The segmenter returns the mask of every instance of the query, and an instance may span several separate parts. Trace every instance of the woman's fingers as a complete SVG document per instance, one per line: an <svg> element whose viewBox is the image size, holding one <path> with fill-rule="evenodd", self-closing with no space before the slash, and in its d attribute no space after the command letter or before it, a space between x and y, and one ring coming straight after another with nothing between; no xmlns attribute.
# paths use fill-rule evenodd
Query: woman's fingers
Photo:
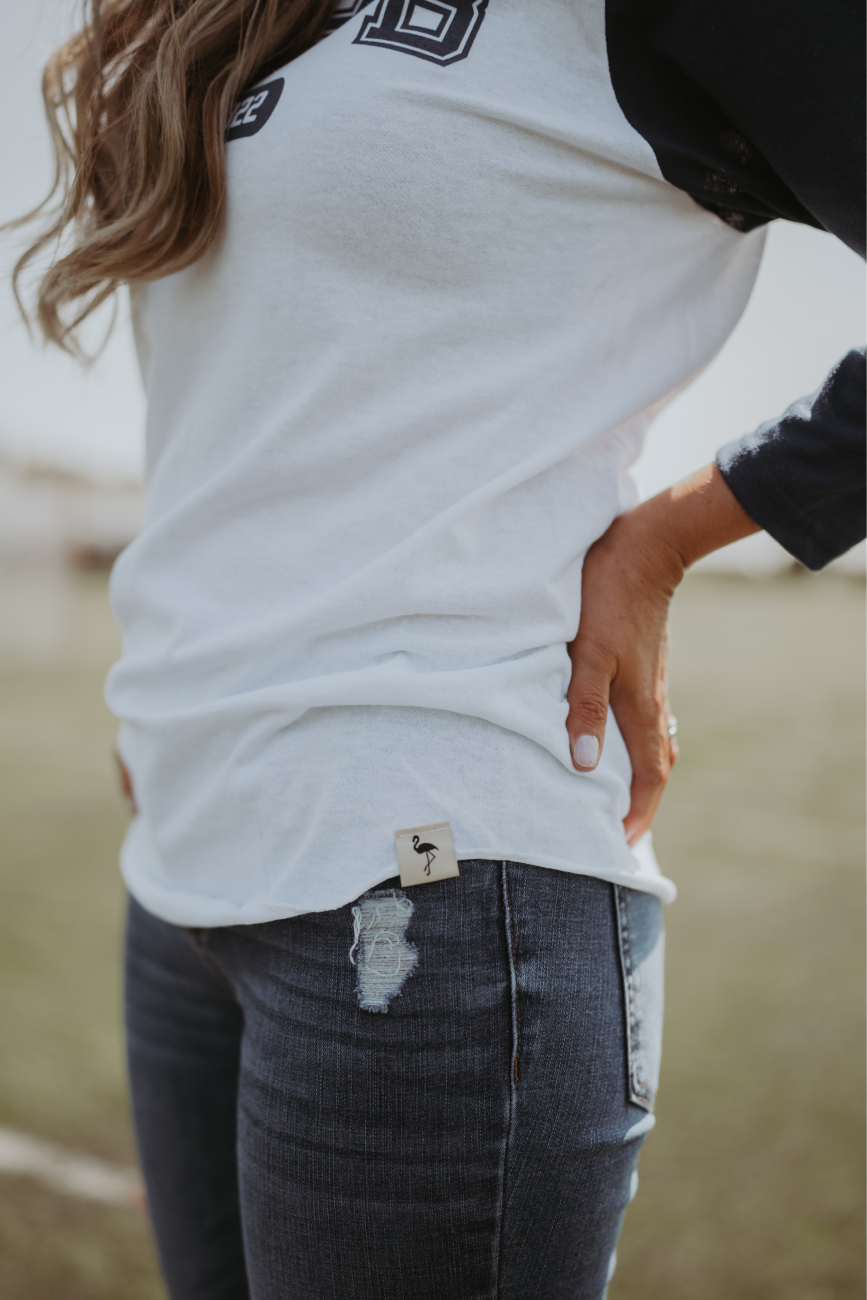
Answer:
<svg viewBox="0 0 867 1300"><path fill-rule="evenodd" d="M131 815L135 817L137 810L131 776L118 751L114 749L114 756L119 772L121 788L129 809Z"/></svg>
<svg viewBox="0 0 867 1300"><path fill-rule="evenodd" d="M604 741L613 668L610 658L584 641L580 636L571 646L572 674L568 695L569 711L567 718L567 726L573 763L577 770L590 771L597 766Z"/></svg>
<svg viewBox="0 0 867 1300"><path fill-rule="evenodd" d="M628 842L633 845L650 827L677 755L676 741L669 734L669 712L665 690L665 654L667 638L664 632L648 649L654 675L659 678L659 689L652 692L630 680L631 674L610 654L579 636L571 647L572 677L568 695L567 728L574 767L587 772L597 766L604 741L609 702L613 710L631 761L633 773L630 808L623 825Z"/></svg>
<svg viewBox="0 0 867 1300"><path fill-rule="evenodd" d="M667 702L653 699L639 704L635 693L617 692L612 705L630 757L633 773L630 808L623 824L628 842L632 845L649 829L670 775L676 756L676 746L669 734L669 714Z"/></svg>
<svg viewBox="0 0 867 1300"><path fill-rule="evenodd" d="M601 755L609 703L627 748L633 772L630 807L623 826L630 845L648 830L670 774L675 755L671 742L667 691L668 611L671 597L683 573L683 557L666 542L666 508L657 521L658 504L649 503L619 517L586 554L582 576L582 602L578 634L569 647L573 674L568 694L567 730L574 767L581 772L595 769Z"/></svg>

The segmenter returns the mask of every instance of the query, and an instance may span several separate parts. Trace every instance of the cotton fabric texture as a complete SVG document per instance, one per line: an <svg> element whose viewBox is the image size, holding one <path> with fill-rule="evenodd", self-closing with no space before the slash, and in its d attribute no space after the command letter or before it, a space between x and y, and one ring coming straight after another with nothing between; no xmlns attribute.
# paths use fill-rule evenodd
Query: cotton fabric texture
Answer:
<svg viewBox="0 0 867 1300"><path fill-rule="evenodd" d="M159 1253L171 1300L409 1300L603 1300L625 1207L636 1189L635 1160L653 1121L662 1011L662 905L656 897L587 877L512 863L472 862L459 877L407 892L387 880L379 925L397 917L412 969L396 956L390 974L398 989L380 1010L365 1009L366 975L353 912L377 905L369 894L340 909L264 924L184 931L131 904L127 948L127 1023L134 1117Z"/></svg>
<svg viewBox="0 0 867 1300"><path fill-rule="evenodd" d="M139 808L122 853L124 877L139 903L168 922L201 927L263 922L343 905L396 873L394 829L450 820L458 859L505 859L597 877L670 899L675 891L658 870L648 838L633 852L622 835L632 772L613 716L597 771L574 771L565 727L570 641L579 623L583 554L635 497L629 474L651 415L713 357L743 311L758 268L764 233L739 234L663 179L653 152L620 111L609 77L602 0L511 0L453 5L456 22L478 21L453 58L438 60L426 18L387 1L366 8L269 80L267 121L257 128L253 95L228 146L227 224L221 241L196 265L135 292L135 325L148 398L148 506L143 533L115 565L111 592L125 647L106 688ZM394 40L373 40L388 19Z"/></svg>

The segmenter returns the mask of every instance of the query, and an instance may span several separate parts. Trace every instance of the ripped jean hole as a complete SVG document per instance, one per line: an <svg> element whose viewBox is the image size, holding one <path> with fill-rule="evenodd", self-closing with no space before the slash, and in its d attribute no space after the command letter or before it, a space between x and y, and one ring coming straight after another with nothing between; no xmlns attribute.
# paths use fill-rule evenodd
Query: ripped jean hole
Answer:
<svg viewBox="0 0 867 1300"><path fill-rule="evenodd" d="M399 889L372 893L362 898L352 909L354 921L354 939L349 955L351 964L356 965L355 955L358 951L356 991L361 1009L374 1012L386 1012L390 1000L400 992L405 981L418 963L418 951L403 938L415 906Z"/></svg>

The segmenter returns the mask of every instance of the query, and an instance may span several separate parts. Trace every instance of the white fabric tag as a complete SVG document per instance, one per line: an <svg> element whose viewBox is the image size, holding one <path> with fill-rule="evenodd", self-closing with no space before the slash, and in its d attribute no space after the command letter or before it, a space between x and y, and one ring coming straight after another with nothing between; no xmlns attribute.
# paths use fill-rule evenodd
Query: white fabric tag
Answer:
<svg viewBox="0 0 867 1300"><path fill-rule="evenodd" d="M412 886L458 876L459 872L449 821L398 830L394 831L402 886Z"/></svg>

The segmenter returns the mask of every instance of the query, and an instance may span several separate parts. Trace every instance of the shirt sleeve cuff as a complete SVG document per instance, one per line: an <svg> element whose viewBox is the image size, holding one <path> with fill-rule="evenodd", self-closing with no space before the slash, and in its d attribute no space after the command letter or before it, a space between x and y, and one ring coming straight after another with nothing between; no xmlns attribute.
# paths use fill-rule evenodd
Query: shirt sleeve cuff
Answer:
<svg viewBox="0 0 867 1300"><path fill-rule="evenodd" d="M825 535L824 529L792 500L777 480L767 459L767 447L773 447L773 438L763 429L721 447L716 457L720 472L748 515L800 563L813 571L823 568L849 547Z"/></svg>

